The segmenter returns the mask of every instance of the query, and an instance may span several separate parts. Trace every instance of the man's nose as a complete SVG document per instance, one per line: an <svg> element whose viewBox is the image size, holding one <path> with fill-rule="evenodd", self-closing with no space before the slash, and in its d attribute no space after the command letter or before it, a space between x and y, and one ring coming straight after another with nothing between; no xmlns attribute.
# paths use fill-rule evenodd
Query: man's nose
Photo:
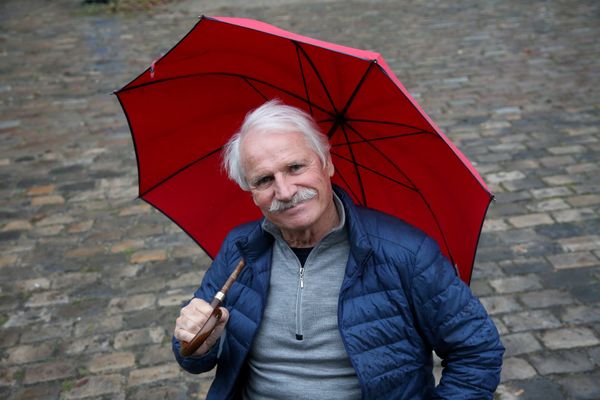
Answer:
<svg viewBox="0 0 600 400"><path fill-rule="evenodd" d="M276 174L274 178L274 182L275 196L277 200L284 201L288 201L292 199L297 190L296 186L292 183L288 176L281 174Z"/></svg>

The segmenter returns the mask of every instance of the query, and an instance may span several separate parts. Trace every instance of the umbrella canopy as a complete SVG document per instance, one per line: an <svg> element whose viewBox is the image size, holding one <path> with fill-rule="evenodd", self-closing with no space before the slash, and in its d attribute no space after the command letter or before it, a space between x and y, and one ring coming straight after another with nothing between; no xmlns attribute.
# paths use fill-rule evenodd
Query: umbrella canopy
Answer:
<svg viewBox="0 0 600 400"><path fill-rule="evenodd" d="M247 112L274 98L309 112L330 140L332 157L336 170L333 181L348 191L357 203L394 215L420 228L437 240L443 252L456 267L461 278L469 284L476 249L483 221L492 196L471 164L441 132L408 93L378 53L350 48L305 37L254 20L222 17L202 17L192 30L172 49L139 76L116 93L127 117L134 141L138 165L140 197L168 216L193 238L211 257L215 256L227 232L235 226L262 216L250 197L229 180L220 167L222 146L240 126Z"/></svg>

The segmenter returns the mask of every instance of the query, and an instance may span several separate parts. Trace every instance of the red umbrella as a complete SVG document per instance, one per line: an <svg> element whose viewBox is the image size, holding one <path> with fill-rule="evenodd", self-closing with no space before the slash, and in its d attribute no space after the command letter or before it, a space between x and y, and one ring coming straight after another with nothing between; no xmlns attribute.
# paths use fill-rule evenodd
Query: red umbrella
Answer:
<svg viewBox="0 0 600 400"><path fill-rule="evenodd" d="M408 93L379 54L329 43L294 34L261 22L241 18L202 17L193 29L170 51L139 76L116 93L127 117L133 137L138 163L140 197L167 215L194 239L211 257L215 256L226 233L234 226L261 216L249 196L227 179L220 167L222 146L240 126L246 113L274 97L310 113L330 139L336 172L333 181L347 190L357 203L394 215L420 228L436 239L444 253L457 268L461 278L468 284L483 220L492 196L473 167L435 125Z"/></svg>

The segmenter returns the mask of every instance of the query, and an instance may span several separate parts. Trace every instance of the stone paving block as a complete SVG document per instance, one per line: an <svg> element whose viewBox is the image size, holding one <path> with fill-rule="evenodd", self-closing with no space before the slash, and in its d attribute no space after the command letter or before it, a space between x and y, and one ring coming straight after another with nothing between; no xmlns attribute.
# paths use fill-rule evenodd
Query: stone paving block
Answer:
<svg viewBox="0 0 600 400"><path fill-rule="evenodd" d="M15 221L10 221L3 226L2 231L24 231L31 230L33 227L31 223L27 220L13 220Z"/></svg>
<svg viewBox="0 0 600 400"><path fill-rule="evenodd" d="M65 257L70 258L90 258L99 254L103 253L105 250L103 246L91 246L89 247L81 247L67 251L65 254Z"/></svg>
<svg viewBox="0 0 600 400"><path fill-rule="evenodd" d="M506 315L503 318L504 323L511 332L517 332L538 330L543 329L556 328L561 326L561 321L556 318L552 313L546 310L533 310L518 313L514 313Z"/></svg>
<svg viewBox="0 0 600 400"><path fill-rule="evenodd" d="M101 279L101 274L97 272L73 272L69 273L64 273L52 278L52 289L56 290L60 290L71 289L91 284Z"/></svg>
<svg viewBox="0 0 600 400"><path fill-rule="evenodd" d="M508 357L525 354L534 352L543 349L539 343L531 333L516 333L514 334L506 335L502 337L502 342L506 348L505 357Z"/></svg>
<svg viewBox="0 0 600 400"><path fill-rule="evenodd" d="M18 260L18 256L16 255L0 255L0 268L2 268L10 266L16 264Z"/></svg>
<svg viewBox="0 0 600 400"><path fill-rule="evenodd" d="M20 329L14 328L6 328L8 329L3 328L0 337L0 348L8 347L15 345L19 341L20 333Z"/></svg>
<svg viewBox="0 0 600 400"><path fill-rule="evenodd" d="M49 382L38 384L29 385L23 388L16 388L14 395L10 399L20 400L43 399L56 399L60 398L60 393L62 385L61 382Z"/></svg>
<svg viewBox="0 0 600 400"><path fill-rule="evenodd" d="M518 171L503 171L486 175L486 182L493 183L498 183L515 180L519 180L524 178L527 176L523 172L516 170Z"/></svg>
<svg viewBox="0 0 600 400"><path fill-rule="evenodd" d="M35 324L21 327L21 333L20 343L25 344L36 343L42 341L49 341L52 343L58 343L63 338L71 336L72 328L72 322L68 321L62 321L58 323L46 323L38 321ZM33 309L31 313L35 313L41 311L38 309Z"/></svg>
<svg viewBox="0 0 600 400"><path fill-rule="evenodd" d="M551 214L554 219L559 222L569 222L587 220L593 218L598 218L598 214L594 210L590 208L580 208L576 209L573 209L557 211L552 212Z"/></svg>
<svg viewBox="0 0 600 400"><path fill-rule="evenodd" d="M77 322L74 329L74 336L79 337L85 335L99 334L104 333L114 332L122 329L124 325L123 316L120 314L108 316L100 315L95 316L93 319L84 319Z"/></svg>
<svg viewBox="0 0 600 400"><path fill-rule="evenodd" d="M109 304L109 313L113 314L132 311L146 309L151 307L155 304L156 300L156 295L152 294L141 294L132 296L112 299Z"/></svg>
<svg viewBox="0 0 600 400"><path fill-rule="evenodd" d="M65 203L65 198L59 195L50 195L48 196L43 196L35 197L31 199L31 205L33 206L56 205L61 205Z"/></svg>
<svg viewBox="0 0 600 400"><path fill-rule="evenodd" d="M70 233L81 233L89 231L93 227L94 223L94 222L93 218L92 220L88 220L77 222L72 224L67 228L67 232Z"/></svg>
<svg viewBox="0 0 600 400"><path fill-rule="evenodd" d="M162 249L156 249L154 250L147 250L139 251L133 254L130 259L130 262L134 264L140 264L149 262L160 261L164 261L167 259L167 255L166 250Z"/></svg>
<svg viewBox="0 0 600 400"><path fill-rule="evenodd" d="M535 189L531 191L534 198L539 199L544 199L558 197L563 197L568 196L574 194L568 187L562 186L558 187L546 188L539 189Z"/></svg>
<svg viewBox="0 0 600 400"><path fill-rule="evenodd" d="M45 292L34 293L30 298L25 304L25 307L43 307L51 305L61 304L65 304L69 302L69 296L61 291L43 291Z"/></svg>
<svg viewBox="0 0 600 400"><path fill-rule="evenodd" d="M582 374L559 378L558 382L562 384L570 398L577 399L582 399L596 400L600 398L600 372L597 371L590 374Z"/></svg>
<svg viewBox="0 0 600 400"><path fill-rule="evenodd" d="M123 388L125 378L120 375L114 374L112 375L101 375L85 377L73 383L72 387L68 388L61 393L61 398L69 399L97 398L100 396L119 394Z"/></svg>
<svg viewBox="0 0 600 400"><path fill-rule="evenodd" d="M199 270L201 271L184 273L172 279L167 282L166 287L176 289L174 288L191 287L198 287L204 275L204 271Z"/></svg>
<svg viewBox="0 0 600 400"><path fill-rule="evenodd" d="M518 295L518 299L526 306L530 308L545 308L560 305L571 304L575 301L566 291L560 290L554 290L542 290Z"/></svg>
<svg viewBox="0 0 600 400"><path fill-rule="evenodd" d="M169 363L153 367L144 368L133 370L130 373L128 379L128 387L132 387L156 382L161 380L177 378L181 373L181 370L179 366L173 363Z"/></svg>
<svg viewBox="0 0 600 400"><path fill-rule="evenodd" d="M519 311L523 308L516 300L515 296L492 296L488 297L482 297L480 300L483 305L487 311L491 315L505 313L510 312Z"/></svg>
<svg viewBox="0 0 600 400"><path fill-rule="evenodd" d="M589 267L596 266L600 265L600 260L590 252L581 251L579 252L575 252L548 256L549 261L553 264L556 269L567 269Z"/></svg>
<svg viewBox="0 0 600 400"><path fill-rule="evenodd" d="M192 394L189 390L192 385L190 384L183 385L174 383L167 386L163 383L160 387L136 387L128 390L128 399L135 400L160 400L164 399L183 400L191 398L205 398L207 394L201 395L197 393Z"/></svg>
<svg viewBox="0 0 600 400"><path fill-rule="evenodd" d="M533 202L527 205L527 208L534 212L542 212L562 210L567 209L571 207L564 199L560 198L555 198L553 199L544 200L536 202Z"/></svg>
<svg viewBox="0 0 600 400"><path fill-rule="evenodd" d="M4 323L3 328L18 327L23 327L34 324L39 323L46 323L50 321L51 317L49 310L45 308L40 309L36 308L34 309L29 309L25 311L18 311L13 313L8 316L8 320Z"/></svg>
<svg viewBox="0 0 600 400"><path fill-rule="evenodd" d="M30 384L70 378L76 375L76 365L72 362L64 360L62 361L57 361L40 364L36 364L26 367L23 383Z"/></svg>
<svg viewBox="0 0 600 400"><path fill-rule="evenodd" d="M557 240L564 251L573 252L589 251L594 250L600 249L600 236L596 235L592 235L588 236L583 236L566 238Z"/></svg>
<svg viewBox="0 0 600 400"><path fill-rule="evenodd" d="M594 366L589 360L587 352L582 350L565 350L567 351L547 352L543 352L530 355L529 359L537 371L543 375L573 373L593 370Z"/></svg>
<svg viewBox="0 0 600 400"><path fill-rule="evenodd" d="M7 350L7 355L6 362L9 364L24 364L38 361L42 361L48 358L53 354L55 347L52 343L44 342L44 343L32 345L22 345L13 347Z"/></svg>
<svg viewBox="0 0 600 400"><path fill-rule="evenodd" d="M108 351L111 346L110 339L112 338L108 335L102 334L104 335L86 335L81 337L68 340L62 345L62 352L67 355L74 356L91 354Z"/></svg>
<svg viewBox="0 0 600 400"><path fill-rule="evenodd" d="M151 210L151 206L148 204L139 204L141 205L130 206L123 209L119 212L119 216L123 217L124 216L143 214L149 213Z"/></svg>
<svg viewBox="0 0 600 400"><path fill-rule="evenodd" d="M55 191L56 185L52 184L47 184L45 185L35 186L31 187L26 191L27 195L32 196L47 195Z"/></svg>
<svg viewBox="0 0 600 400"><path fill-rule="evenodd" d="M15 282L15 288L22 292L31 292L35 291L46 290L50 288L50 280L46 278L36 278Z"/></svg>
<svg viewBox="0 0 600 400"><path fill-rule="evenodd" d="M140 345L145 345L161 343L165 336L165 332L163 328L159 327L149 327L151 328L146 328L123 331L116 334L114 341L114 345L115 349L120 350Z"/></svg>
<svg viewBox="0 0 600 400"><path fill-rule="evenodd" d="M554 221L549 214L545 213L533 213L535 214L530 214L512 217L507 218L509 223L517 228L534 227L532 226L553 224Z"/></svg>
<svg viewBox="0 0 600 400"><path fill-rule="evenodd" d="M535 377L530 379L514 381L500 385L495 395L494 399L499 400L564 400L565 398L560 385L548 378L540 377Z"/></svg>
<svg viewBox="0 0 600 400"><path fill-rule="evenodd" d="M507 277L509 278L492 279L489 283L497 292L502 294L528 291L540 289L542 288L538 277L534 275L521 275L523 276Z"/></svg>
<svg viewBox="0 0 600 400"><path fill-rule="evenodd" d="M551 330L541 334L540 337L545 346L551 349L566 349L579 347L592 346L600 344L600 340L596 336L592 330L582 327L575 327L573 328L567 328Z"/></svg>
<svg viewBox="0 0 600 400"><path fill-rule="evenodd" d="M155 345L150 345L145 347L143 354L139 358L138 364L145 367L160 364L167 364L173 360L173 354L172 349L171 342L170 339L167 343Z"/></svg>
<svg viewBox="0 0 600 400"><path fill-rule="evenodd" d="M106 354L96 355L88 364L88 370L92 373L101 373L134 367L135 365L135 355L131 352L118 352Z"/></svg>
<svg viewBox="0 0 600 400"><path fill-rule="evenodd" d="M185 290L184 291L178 290L174 290L176 291L170 290L172 291L167 291L164 295L159 297L158 302L159 307L180 306L185 302L189 301L192 297L189 291Z"/></svg>
<svg viewBox="0 0 600 400"><path fill-rule="evenodd" d="M594 322L600 322L600 304L585 304L587 305L565 307L560 314L561 320L569 324L584 324Z"/></svg>
<svg viewBox="0 0 600 400"><path fill-rule="evenodd" d="M114 253L128 252L134 250L138 249L143 248L145 244L143 240L127 240L114 244L111 248L111 252Z"/></svg>
<svg viewBox="0 0 600 400"><path fill-rule="evenodd" d="M501 382L504 382L514 380L528 379L536 376L538 374L535 370L525 359L516 357L504 358L503 362L501 378Z"/></svg>
<svg viewBox="0 0 600 400"><path fill-rule="evenodd" d="M586 194L584 195L573 196L565 199L571 206L575 207L579 207L594 206L600 204L600 194Z"/></svg>
<svg viewBox="0 0 600 400"><path fill-rule="evenodd" d="M20 367L7 367L3 366L0 370L0 395L3 395L2 388L10 386L15 386L20 375L21 375L22 371ZM4 397L9 398L5 394Z"/></svg>

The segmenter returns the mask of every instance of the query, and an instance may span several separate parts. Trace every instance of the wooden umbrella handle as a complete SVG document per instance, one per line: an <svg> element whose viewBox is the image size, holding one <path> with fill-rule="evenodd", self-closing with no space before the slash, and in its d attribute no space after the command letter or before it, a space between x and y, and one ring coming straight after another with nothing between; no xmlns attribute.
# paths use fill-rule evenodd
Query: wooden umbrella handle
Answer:
<svg viewBox="0 0 600 400"><path fill-rule="evenodd" d="M220 306L225 297L226 294L238 276L245 264L244 260L242 258L221 289L214 297L210 305L214 309L199 331L190 342L181 341L180 356L187 357L195 353L197 350L215 330L222 316L222 312Z"/></svg>
<svg viewBox="0 0 600 400"><path fill-rule="evenodd" d="M206 340L213 332L216 328L216 327L222 316L222 312L218 305L215 307L213 307L213 311L202 327L199 331L190 342L181 341L181 345L180 352L181 356L186 357L190 356L196 352L197 350Z"/></svg>

